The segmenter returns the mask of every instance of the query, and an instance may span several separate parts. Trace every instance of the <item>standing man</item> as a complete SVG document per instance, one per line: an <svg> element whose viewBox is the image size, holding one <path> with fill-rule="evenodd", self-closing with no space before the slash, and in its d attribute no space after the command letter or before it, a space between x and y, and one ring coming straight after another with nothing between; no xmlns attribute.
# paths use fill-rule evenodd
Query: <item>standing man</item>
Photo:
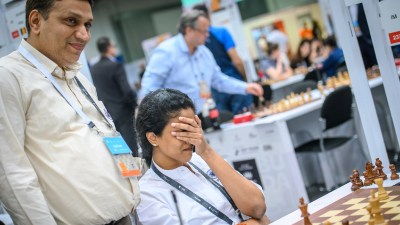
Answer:
<svg viewBox="0 0 400 225"><path fill-rule="evenodd" d="M135 156L138 156L137 147L136 136L134 128L134 113L136 105L136 94L129 86L124 68L122 64L117 62L116 61L115 57L117 53L115 45L106 37L102 37L97 40L97 47L101 55L100 60L91 69L92 78L98 94L99 100L103 101L106 108L109 112L114 122L116 128L121 134Z"/></svg>
<svg viewBox="0 0 400 225"><path fill-rule="evenodd" d="M205 14L197 10L186 11L181 17L178 26L179 34L161 43L153 52L145 72L142 82L142 88L140 94L141 100L148 92L163 88L170 88L179 90L185 93L192 99L195 104L197 114L201 114L200 113L206 100L211 97L210 92L211 87L221 92L232 94L240 94L244 95L248 93L261 96L263 92L260 84L248 83L229 77L222 73L212 54L204 44L209 34L208 29L210 25L208 20Z"/></svg>
<svg viewBox="0 0 400 225"><path fill-rule="evenodd" d="M236 50L234 41L227 29L223 27L219 27L209 26L209 35L205 43L205 45L212 53L218 65L223 73L233 78L243 81L247 81L243 62ZM249 109L252 103L252 95L231 94L223 93L213 89L212 91L212 95L215 100L219 110L227 110L235 114L241 113L245 108ZM193 7L193 9L201 11L207 16L208 20L210 20L209 10L205 4L198 4Z"/></svg>
<svg viewBox="0 0 400 225"><path fill-rule="evenodd" d="M90 29L93 20L91 0L26 0L26 25L29 35L27 39L22 41L18 50L0 59L0 201L3 202L15 225L48 225L131 224L129 215L139 202L139 191L136 177L124 178L118 168L112 155L103 141L108 137L121 143L121 137L116 136L112 121L105 116L106 110L97 99L95 89L79 71L81 66L78 62L79 56L90 39Z"/></svg>

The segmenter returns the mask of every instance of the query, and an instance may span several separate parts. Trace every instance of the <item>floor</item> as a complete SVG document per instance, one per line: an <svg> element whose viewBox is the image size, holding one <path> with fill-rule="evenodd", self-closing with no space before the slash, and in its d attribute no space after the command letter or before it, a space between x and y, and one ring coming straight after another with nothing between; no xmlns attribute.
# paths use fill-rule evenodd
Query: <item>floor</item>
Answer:
<svg viewBox="0 0 400 225"><path fill-rule="evenodd" d="M328 193L329 193L328 191L324 190L324 184L316 184L309 187L308 186L307 191L310 201L310 202L315 200L323 196ZM397 156L397 160L395 163L395 152L391 150L388 150L388 156L391 164L395 164L396 166L397 171L400 172L400 154L399 152Z"/></svg>

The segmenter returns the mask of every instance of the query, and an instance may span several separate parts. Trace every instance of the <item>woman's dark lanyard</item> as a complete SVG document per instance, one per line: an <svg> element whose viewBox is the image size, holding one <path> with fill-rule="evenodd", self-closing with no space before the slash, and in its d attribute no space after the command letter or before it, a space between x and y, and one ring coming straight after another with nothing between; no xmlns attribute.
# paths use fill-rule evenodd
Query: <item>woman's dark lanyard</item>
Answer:
<svg viewBox="0 0 400 225"><path fill-rule="evenodd" d="M151 167L156 174L162 179L166 182L180 191L197 202L212 213L229 224L233 224L233 222L230 218L220 211L213 206L205 200L196 194L191 191L187 188L171 178L159 171L156 166L152 162ZM212 184L225 196L232 205L232 206L238 214L241 220L243 221L242 217L239 211L231 198L224 188L219 184L213 180L206 174L196 166L192 163L188 163L191 165L197 170Z"/></svg>
<svg viewBox="0 0 400 225"><path fill-rule="evenodd" d="M84 121L89 127L89 128L93 128L96 127L96 126L88 116L83 112L81 108L76 105L71 99L63 90L55 80L54 78L34 56L21 45L20 45L18 49L22 56L34 65L52 84L59 93ZM87 91L83 86L79 80L75 76L75 80L83 93L88 98L105 120L108 126L116 132L112 125L109 122ZM100 132L98 129L97 127L97 131Z"/></svg>

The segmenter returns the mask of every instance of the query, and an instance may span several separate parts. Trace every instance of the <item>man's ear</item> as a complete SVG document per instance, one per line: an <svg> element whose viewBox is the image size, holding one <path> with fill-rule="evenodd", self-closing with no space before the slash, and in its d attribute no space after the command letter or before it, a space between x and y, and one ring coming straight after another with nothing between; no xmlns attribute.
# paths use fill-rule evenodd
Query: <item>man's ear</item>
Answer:
<svg viewBox="0 0 400 225"><path fill-rule="evenodd" d="M30 28L30 32L35 34L39 34L40 32L41 21L44 20L43 16L40 14L38 10L32 10L29 15L28 19Z"/></svg>
<svg viewBox="0 0 400 225"><path fill-rule="evenodd" d="M157 135L156 135L152 132L147 132L146 135L148 141L149 141L151 145L155 146L159 145L157 143Z"/></svg>

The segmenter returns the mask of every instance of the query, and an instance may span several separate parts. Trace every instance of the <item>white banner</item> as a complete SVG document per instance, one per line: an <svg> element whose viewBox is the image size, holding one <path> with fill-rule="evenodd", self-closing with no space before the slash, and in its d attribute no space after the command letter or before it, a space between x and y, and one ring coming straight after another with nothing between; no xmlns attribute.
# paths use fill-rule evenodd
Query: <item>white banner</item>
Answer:
<svg viewBox="0 0 400 225"><path fill-rule="evenodd" d="M400 44L400 4L399 0L386 0L379 2L380 13L382 26L387 34L388 39L389 37L389 42L391 46Z"/></svg>

